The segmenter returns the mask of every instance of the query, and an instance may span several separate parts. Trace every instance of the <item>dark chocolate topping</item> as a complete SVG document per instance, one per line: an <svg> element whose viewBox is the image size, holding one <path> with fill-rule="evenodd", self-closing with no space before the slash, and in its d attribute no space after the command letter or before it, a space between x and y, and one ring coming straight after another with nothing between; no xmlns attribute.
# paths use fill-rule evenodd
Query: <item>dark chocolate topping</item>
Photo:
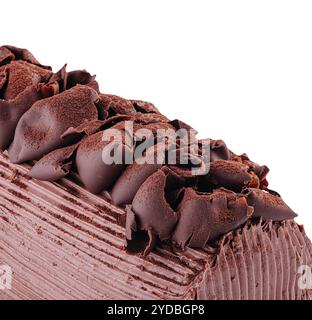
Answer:
<svg viewBox="0 0 312 320"><path fill-rule="evenodd" d="M167 187L169 173L162 170L158 170L145 181L139 189L134 198L132 204L132 210L138 220L139 226L141 230L150 230L162 240L169 239L177 221L177 214L171 207L166 198L165 191Z"/></svg>
<svg viewBox="0 0 312 320"><path fill-rule="evenodd" d="M135 195L140 187L148 177L158 170L162 166L159 164L149 164L141 165L136 162L135 161L132 165L128 166L121 176L118 179L114 185L111 192L111 196L113 201L116 205L120 205L131 204Z"/></svg>
<svg viewBox="0 0 312 320"><path fill-rule="evenodd" d="M91 76L91 74L85 70L78 70L67 72L66 69L67 65L65 64L59 71L53 74L49 81L51 83L58 83L60 93L61 92L70 89L75 86L79 84L83 85L87 85L91 87L96 91L99 93L99 88L97 83L95 80L95 76Z"/></svg>
<svg viewBox="0 0 312 320"><path fill-rule="evenodd" d="M249 167L242 163L234 161L228 160L214 160L210 165L210 169L209 176L207 176L209 182L216 188L223 187L236 191L241 192L242 188L248 185L254 177L249 173Z"/></svg>
<svg viewBox="0 0 312 320"><path fill-rule="evenodd" d="M130 100L134 107L137 112L146 113L158 113L160 114L159 110L155 107L155 105L149 102L138 100Z"/></svg>
<svg viewBox="0 0 312 320"><path fill-rule="evenodd" d="M33 56L29 51L9 46L0 47L0 151L8 148L13 139L15 128L21 116L31 107L33 103L40 99L50 96L57 93L58 89L51 85L44 85L52 75L49 67L42 66Z"/></svg>
<svg viewBox="0 0 312 320"><path fill-rule="evenodd" d="M51 67L42 65L40 63L27 49L18 48L13 46L6 45L1 47L0 48L0 65L7 63L13 60L22 60L27 62L31 64L37 65L41 67L46 69L51 70Z"/></svg>
<svg viewBox="0 0 312 320"><path fill-rule="evenodd" d="M29 175L42 180L54 181L63 178L72 170L76 170L82 182L89 191L96 193L110 191L112 201L118 205L127 205L127 240L133 240L133 232L144 232L148 234L149 242L145 250L146 255L156 244L157 240L170 240L178 246L204 247L208 243L217 239L224 234L241 226L249 219L259 219L276 221L292 219L297 215L283 202L279 195L267 189L268 183L266 179L269 169L250 160L246 154L237 155L230 151L222 140L196 140L196 131L187 124L179 120L171 121L159 112L153 104L138 100L128 100L114 95L100 94L96 78L84 70L66 72L66 65L54 74L49 67L42 66L27 50L8 46L0 47L0 149L8 149L10 160L15 163L20 163L30 160L37 160ZM162 153L162 162L125 164L124 160L133 157L133 148L147 147L142 159L147 155L156 158L156 153L150 148L156 142ZM116 129L122 134L118 141L102 140L108 129ZM122 161L118 163L110 163L113 154L121 156ZM133 137L126 126L127 121L133 121ZM180 132L184 130L182 136L167 136L168 131ZM170 162L173 155L177 163Z"/></svg>
<svg viewBox="0 0 312 320"><path fill-rule="evenodd" d="M80 143L75 144L67 147L57 149L42 157L32 168L29 175L34 178L47 181L56 181L66 176L69 172L71 168L72 164L72 157L79 144Z"/></svg>
<svg viewBox="0 0 312 320"><path fill-rule="evenodd" d="M71 127L75 127L80 125L87 121L96 120L98 117L97 109L95 103L98 99L98 95L94 90L87 86L78 85L73 88L62 93L49 98L38 101L22 116L16 128L14 140L9 149L9 154L10 160L14 163L20 163L29 160L38 160L44 155L57 148L63 147L73 142L68 138L61 139L62 134Z"/></svg>
<svg viewBox="0 0 312 320"><path fill-rule="evenodd" d="M103 133L102 131L88 137L82 141L77 151L76 160L76 164L79 175L82 181L88 190L94 193L99 193L110 188L126 167L123 163L119 164L113 163L110 166L109 161L102 161L106 156L108 160L111 155L113 149L116 156L119 155L123 158L132 152L121 142L112 144L108 141L103 141ZM104 147L108 148L104 151Z"/></svg>
<svg viewBox="0 0 312 320"><path fill-rule="evenodd" d="M24 61L12 61L10 64L0 67L0 75L4 76L3 84L1 90L1 98L5 100L12 100L18 96L18 94L22 93L26 88L32 85L37 85L46 82L50 77L52 73L48 70L42 68L35 65L30 64Z"/></svg>
<svg viewBox="0 0 312 320"><path fill-rule="evenodd" d="M15 99L7 101L0 99L0 150L7 149L13 140L14 136L15 129L19 120L26 111L37 101L43 98L51 96L57 93L58 89L55 85L51 84L41 85L38 86L32 85L28 87L15 98Z"/></svg>
<svg viewBox="0 0 312 320"><path fill-rule="evenodd" d="M127 115L135 115L136 111L131 101L125 99L115 95L104 94L100 94L100 100L102 104L104 110L105 110L111 115L116 115L120 114Z"/></svg>
<svg viewBox="0 0 312 320"><path fill-rule="evenodd" d="M241 195L220 188L211 194L198 194L191 188L187 188L184 193L184 196L178 208L179 221L172 237L173 242L184 248L186 244L195 247L204 247L209 240L213 240L217 238L221 235L235 229L247 221L253 212L253 208L248 206L246 199Z"/></svg>
<svg viewBox="0 0 312 320"><path fill-rule="evenodd" d="M247 201L250 206L254 207L254 212L253 217L261 217L265 220L271 220L280 221L290 219L294 219L297 215L293 210L288 207L281 197L266 191L258 189L253 188L249 188L244 191Z"/></svg>

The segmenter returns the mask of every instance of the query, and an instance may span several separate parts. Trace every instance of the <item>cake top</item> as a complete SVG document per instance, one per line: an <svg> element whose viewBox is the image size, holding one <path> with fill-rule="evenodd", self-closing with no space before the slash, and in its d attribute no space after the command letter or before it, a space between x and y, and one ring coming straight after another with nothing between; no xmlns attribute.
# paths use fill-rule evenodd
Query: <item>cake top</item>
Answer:
<svg viewBox="0 0 312 320"><path fill-rule="evenodd" d="M171 120L161 114L153 104L145 101L125 99L115 95L101 93L94 77L84 70L66 72L66 65L56 73L51 72L51 68L40 64L28 50L3 45L0 49L0 150L8 150L10 161L19 164L30 160L33 166L30 175L39 180L56 181L70 174L76 174L88 191L97 194L106 193L114 204L126 208L126 240L135 244L139 235L144 232L148 237L143 254L148 254L158 242L167 241L178 247L203 247L252 220L268 220L279 221L293 219L297 216L286 204L278 193L269 189L266 177L269 169L250 160L246 154L238 155L231 151L222 140L197 139L195 130L181 120Z"/></svg>

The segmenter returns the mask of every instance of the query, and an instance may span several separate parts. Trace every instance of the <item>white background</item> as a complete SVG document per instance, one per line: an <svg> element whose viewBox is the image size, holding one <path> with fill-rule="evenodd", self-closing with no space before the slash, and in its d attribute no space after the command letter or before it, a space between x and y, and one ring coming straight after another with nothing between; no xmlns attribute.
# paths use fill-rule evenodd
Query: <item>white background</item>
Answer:
<svg viewBox="0 0 312 320"><path fill-rule="evenodd" d="M261 164L266 164L272 169L269 176L270 186L280 192L285 200L299 215L298 221L305 224L306 231L312 236L311 183L311 155L312 57L312 1L265 1L207 1L191 0L123 1L85 0L44 2L40 1L15 1L9 0L0 4L0 43L28 48L43 63L52 65L56 71L67 61L70 69L85 68L92 73L96 73L103 92L116 94L129 98L138 98L153 101L161 111L171 118L178 118L189 123L199 131L201 137L222 138L235 153L247 152L252 159Z"/></svg>

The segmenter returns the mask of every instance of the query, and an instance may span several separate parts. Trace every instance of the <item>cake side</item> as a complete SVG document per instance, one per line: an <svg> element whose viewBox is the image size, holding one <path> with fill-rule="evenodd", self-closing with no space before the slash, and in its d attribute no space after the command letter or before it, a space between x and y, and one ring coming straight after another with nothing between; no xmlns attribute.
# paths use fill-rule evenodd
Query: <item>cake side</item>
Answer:
<svg viewBox="0 0 312 320"><path fill-rule="evenodd" d="M12 290L0 290L0 299L193 299L195 294L190 288L194 280L203 270L209 254L201 250L188 249L183 252L173 252L160 247L146 257L130 254L125 251L124 229L123 224L125 211L109 204L105 199L90 193L70 180L64 179L57 183L45 182L32 179L27 175L30 168L26 165L12 165L3 153L0 157L0 265L5 264L13 268L13 283Z"/></svg>
<svg viewBox="0 0 312 320"><path fill-rule="evenodd" d="M26 165L11 165L6 156L1 154L0 162L0 265L9 265L13 270L13 284L11 290L0 290L0 299L198 299L202 300L221 299L311 299L312 292L298 289L299 265L312 265L312 246L301 227L293 221L252 223L226 235L219 242L219 248L208 247L204 250L196 250L188 248L184 251L159 247L147 256L127 253L124 248L124 227L125 211L112 205L100 196L93 195L72 181L63 178L59 183L44 182L31 179L27 174L30 168Z"/></svg>
<svg viewBox="0 0 312 320"><path fill-rule="evenodd" d="M220 251L214 258L208 261L204 274L200 277L197 287L197 298L205 300L310 300L312 296L312 288L300 288L299 282L301 275L299 271L301 266L312 266L312 246L302 227L292 221L283 222L263 222L247 225L240 229L227 235L221 240Z"/></svg>

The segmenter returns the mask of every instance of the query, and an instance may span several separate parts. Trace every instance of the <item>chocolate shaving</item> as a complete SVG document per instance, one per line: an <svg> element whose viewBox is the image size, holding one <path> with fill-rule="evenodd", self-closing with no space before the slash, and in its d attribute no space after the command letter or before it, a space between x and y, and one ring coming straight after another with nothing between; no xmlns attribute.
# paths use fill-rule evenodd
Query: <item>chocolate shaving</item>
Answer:
<svg viewBox="0 0 312 320"><path fill-rule="evenodd" d="M214 160L210 165L210 171L208 177L207 175L208 182L212 184L215 188L224 187L234 191L241 192L242 188L248 185L252 181L253 177L249 172L249 167L242 163L234 161L228 160Z"/></svg>
<svg viewBox="0 0 312 320"><path fill-rule="evenodd" d="M115 205L120 205L131 204L135 195L140 187L148 177L161 168L161 164L146 164L142 165L135 162L132 165L128 166L122 174L115 183L112 189L111 194L112 199Z"/></svg>
<svg viewBox="0 0 312 320"><path fill-rule="evenodd" d="M141 230L153 230L153 233L158 236L161 241L169 239L174 228L177 222L177 214L171 207L166 198L165 191L167 187L169 173L162 170L158 170L143 183L136 194L133 200L131 209L132 209L138 222L138 228Z"/></svg>
<svg viewBox="0 0 312 320"><path fill-rule="evenodd" d="M280 196L258 189L248 188L243 192L246 197L247 201L249 205L254 207L254 211L253 218L261 217L265 220L281 221L284 220L293 219L298 215L290 208L289 208Z"/></svg>
<svg viewBox="0 0 312 320"><path fill-rule="evenodd" d="M36 102L21 118L16 128L14 140L9 149L9 154L10 160L14 163L21 163L28 160L38 160L44 155L55 149L69 145L75 142L68 138L61 139L62 134L71 127L76 127L87 121L96 120L98 117L97 109L94 102L98 100L98 94L92 89L86 86L77 85L73 88L55 96Z"/></svg>
<svg viewBox="0 0 312 320"><path fill-rule="evenodd" d="M29 173L31 177L41 180L50 181L56 181L66 176L69 172L72 166L72 157L79 144L80 143L75 144L70 146L55 150L43 157L34 165Z"/></svg>
<svg viewBox="0 0 312 320"><path fill-rule="evenodd" d="M76 164L79 175L86 188L93 193L99 193L104 190L108 190L114 183L124 170L126 166L124 162L125 157L129 157L131 151L123 142L125 141L116 141L112 143L109 141L103 141L103 132L101 131L88 137L82 141L78 148L76 156ZM115 163L110 164L109 159L111 158L112 152L123 160L121 164Z"/></svg>
<svg viewBox="0 0 312 320"><path fill-rule="evenodd" d="M49 83L53 83L55 82L59 84L60 92L70 89L79 84L81 85L85 85L89 86L94 89L97 93L99 93L99 89L98 84L95 80L96 76L92 76L90 73L85 70L76 70L68 72L66 70L67 65L65 64L59 71L53 74L49 81Z"/></svg>
<svg viewBox="0 0 312 320"><path fill-rule="evenodd" d="M149 102L138 100L130 100L130 101L137 112L144 113L155 113L160 114L159 110L155 107L155 105Z"/></svg>
<svg viewBox="0 0 312 320"><path fill-rule="evenodd" d="M20 119L25 112L37 101L43 98L53 95L57 93L57 88L54 87L54 85L42 85L38 87L36 86L30 86L21 93L14 99L9 101L1 100L0 98L0 150L4 150L8 148L13 140L16 127Z"/></svg>
<svg viewBox="0 0 312 320"><path fill-rule="evenodd" d="M0 52L2 51L6 57L6 60L12 61L13 60L22 60L34 65L40 66L42 68L46 69L51 70L51 67L42 65L27 49L18 48L13 46L5 45L0 48ZM0 55L0 66L2 62L3 64L3 59L1 62L1 53ZM8 50L10 53L12 54L8 54Z"/></svg>
<svg viewBox="0 0 312 320"><path fill-rule="evenodd" d="M135 115L136 111L133 105L130 101L115 95L104 94L100 94L100 101L104 110L105 110L111 115Z"/></svg>
<svg viewBox="0 0 312 320"><path fill-rule="evenodd" d="M184 193L184 196L178 208L179 221L175 230L172 236L172 242L183 248L187 245L193 247L204 247L208 241L212 241L222 235L237 228L247 221L254 210L249 207L245 198L234 193L224 189L220 189L211 194L197 194L195 190L191 188L187 188Z"/></svg>

